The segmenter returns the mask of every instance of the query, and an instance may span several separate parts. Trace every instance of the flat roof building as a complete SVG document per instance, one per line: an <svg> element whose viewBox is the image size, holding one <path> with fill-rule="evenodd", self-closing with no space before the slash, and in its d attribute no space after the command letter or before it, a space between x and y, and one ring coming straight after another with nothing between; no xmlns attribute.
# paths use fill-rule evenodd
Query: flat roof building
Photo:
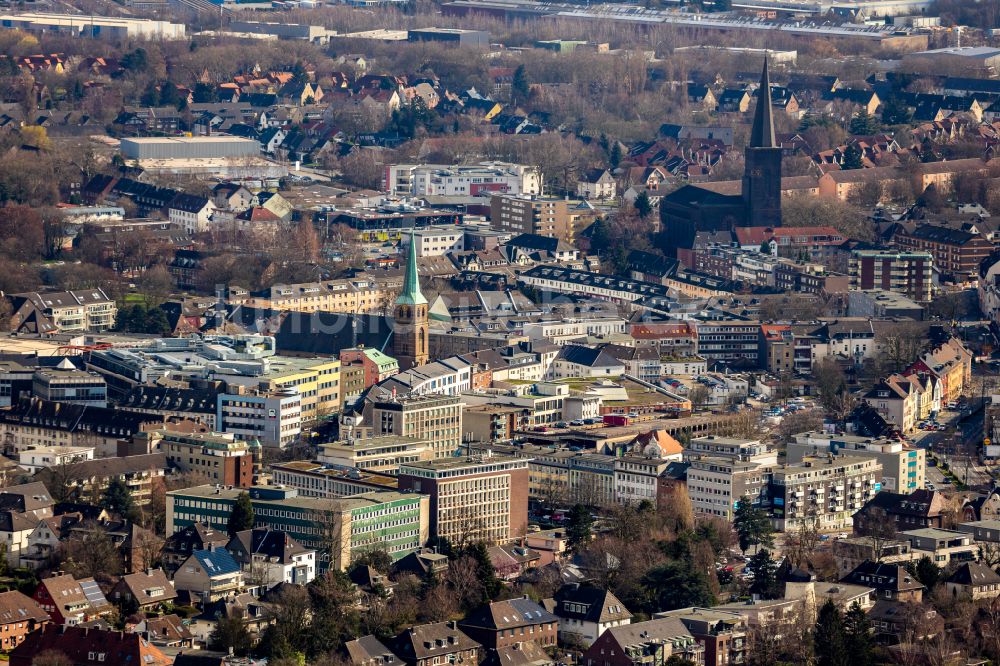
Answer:
<svg viewBox="0 0 1000 666"><path fill-rule="evenodd" d="M455 28L426 28L422 29L409 30L407 38L409 42L435 41L463 46L488 46L490 42L490 33L485 31L459 29Z"/></svg>
<svg viewBox="0 0 1000 666"><path fill-rule="evenodd" d="M302 497L296 489L282 486L257 486L243 489L210 484L167 492L166 531L168 536L198 522L204 523L214 529L225 530L231 513L239 495L244 492L249 494L254 511L255 526L284 531L301 544L319 551L319 568L324 571L331 566L342 570L348 568L352 560L373 548L383 548L395 561L419 549L428 540L428 497L415 493L405 494L392 491L372 492L340 498Z"/></svg>
<svg viewBox="0 0 1000 666"><path fill-rule="evenodd" d="M186 30L185 25L156 20L97 16L92 14L86 15L75 15L51 13L0 14L0 27L8 29L17 29L29 32L54 33L66 34L71 36L101 38L119 40L140 38L161 39L184 39Z"/></svg>
<svg viewBox="0 0 1000 666"><path fill-rule="evenodd" d="M398 483L400 491L427 494L430 498L430 528L433 535L446 538L457 546L474 541L483 540L492 544L503 544L524 536L527 530L527 509L529 485L528 465L531 459L488 454L405 464L399 467Z"/></svg>
<svg viewBox="0 0 1000 666"><path fill-rule="evenodd" d="M209 136L199 137L137 137L121 139L120 150L124 159L143 160L185 160L254 157L260 155L260 144L257 140L235 137Z"/></svg>

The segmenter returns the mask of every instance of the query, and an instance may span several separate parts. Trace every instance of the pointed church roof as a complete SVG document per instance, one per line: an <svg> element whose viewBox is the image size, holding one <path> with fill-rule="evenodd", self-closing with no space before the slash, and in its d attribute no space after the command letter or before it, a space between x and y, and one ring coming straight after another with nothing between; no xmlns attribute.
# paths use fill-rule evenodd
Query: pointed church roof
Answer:
<svg viewBox="0 0 1000 666"><path fill-rule="evenodd" d="M428 302L421 292L419 282L417 267L417 261L414 235L411 231L406 270L402 291L396 301L396 305L412 305L427 304Z"/></svg>
<svg viewBox="0 0 1000 666"><path fill-rule="evenodd" d="M775 136L770 83L767 58L765 56L761 77L749 146L753 148L778 148Z"/></svg>

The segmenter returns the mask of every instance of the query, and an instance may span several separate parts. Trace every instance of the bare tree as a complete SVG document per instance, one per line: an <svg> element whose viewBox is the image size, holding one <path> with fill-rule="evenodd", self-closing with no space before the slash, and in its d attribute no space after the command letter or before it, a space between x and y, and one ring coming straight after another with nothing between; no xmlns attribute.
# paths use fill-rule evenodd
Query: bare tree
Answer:
<svg viewBox="0 0 1000 666"><path fill-rule="evenodd" d="M880 507L874 507L867 512L860 523L858 531L860 535L868 537L872 543L874 562L880 562L884 556L884 549L890 543L896 540L897 534L895 519L887 513L885 509Z"/></svg>
<svg viewBox="0 0 1000 666"><path fill-rule="evenodd" d="M883 324L877 332L875 338L875 343L879 353L876 363L882 365L884 371L891 373L899 372L914 362L919 356L925 345L925 328L916 322L894 322Z"/></svg>
<svg viewBox="0 0 1000 666"><path fill-rule="evenodd" d="M818 516L810 515L803 518L800 525L794 530L786 534L785 543L783 551L793 565L800 568L808 567L811 563L811 558L815 554L819 540L820 531Z"/></svg>
<svg viewBox="0 0 1000 666"><path fill-rule="evenodd" d="M978 541L980 561L991 568L994 568L1000 565L1000 543L991 541Z"/></svg>

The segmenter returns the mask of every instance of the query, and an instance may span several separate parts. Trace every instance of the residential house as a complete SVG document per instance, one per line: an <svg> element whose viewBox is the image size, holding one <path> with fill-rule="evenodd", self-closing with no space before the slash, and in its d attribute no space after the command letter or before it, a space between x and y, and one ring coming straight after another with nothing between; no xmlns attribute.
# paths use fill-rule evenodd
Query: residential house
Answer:
<svg viewBox="0 0 1000 666"><path fill-rule="evenodd" d="M718 95L718 106L717 110L721 113L748 113L752 98L749 92L745 89L732 89L728 88Z"/></svg>
<svg viewBox="0 0 1000 666"><path fill-rule="evenodd" d="M557 642L558 628L558 618L538 604L526 597L494 602L482 606L469 614L457 624L468 636L489 650L508 647L527 641L533 641L542 647L555 647Z"/></svg>
<svg viewBox="0 0 1000 666"><path fill-rule="evenodd" d="M367 635L346 642L345 647L348 654L348 660L352 666L403 666L403 661L373 635Z"/></svg>
<svg viewBox="0 0 1000 666"><path fill-rule="evenodd" d="M857 112L863 112L873 116L881 105L881 101L876 91L847 88L837 88L825 92L822 97L824 101L828 102L827 108L831 108L836 105L849 106Z"/></svg>
<svg viewBox="0 0 1000 666"><path fill-rule="evenodd" d="M689 105L708 111L716 108L717 104L717 100L712 90L706 86L689 83L687 86L687 100Z"/></svg>
<svg viewBox="0 0 1000 666"><path fill-rule="evenodd" d="M24 641L28 635L44 627L50 621L50 616L31 598L17 591L0 592L0 650L8 652Z"/></svg>
<svg viewBox="0 0 1000 666"><path fill-rule="evenodd" d="M212 200L206 197L179 192L167 205L168 220L173 224L183 229L188 234L196 234L208 232L215 208Z"/></svg>
<svg viewBox="0 0 1000 666"><path fill-rule="evenodd" d="M406 629L395 637L392 642L393 652L408 666L432 666L436 664L467 664L474 665L478 663L482 646L460 630L455 622L449 621L419 625Z"/></svg>
<svg viewBox="0 0 1000 666"><path fill-rule="evenodd" d="M158 568L124 575L112 588L111 597L114 602L127 604L141 611L155 610L164 604L173 601L177 596L173 584L162 569Z"/></svg>
<svg viewBox="0 0 1000 666"><path fill-rule="evenodd" d="M579 643L589 647L608 629L627 625L631 622L632 614L610 591L586 585L571 584L563 587L552 598L544 602L545 608L559 618L559 637L561 641Z"/></svg>
<svg viewBox="0 0 1000 666"><path fill-rule="evenodd" d="M967 532L948 529L934 528L922 528L900 532L898 538L909 540L913 550L917 552L921 557L926 556L941 568L946 568L953 564L978 560L980 553L979 545L974 542L971 535Z"/></svg>
<svg viewBox="0 0 1000 666"><path fill-rule="evenodd" d="M672 617L679 619L704 649L704 665L709 666L723 666L746 663L748 618L737 611L695 607L656 614L656 618Z"/></svg>
<svg viewBox="0 0 1000 666"><path fill-rule="evenodd" d="M893 424L903 433L910 432L914 427L916 422L915 418L919 410L920 400L916 387L900 375L893 375L878 382L864 395L864 399L889 423Z"/></svg>
<svg viewBox="0 0 1000 666"><path fill-rule="evenodd" d="M165 615L166 616L145 618L135 625L133 632L145 635L152 644L158 647L176 649L192 648L194 644L194 638L185 621L175 614ZM182 666L180 654L173 666ZM197 664L196 666L204 666L204 664Z"/></svg>
<svg viewBox="0 0 1000 666"><path fill-rule="evenodd" d="M200 598L203 603L217 601L243 588L243 576L240 566L232 556L224 549L194 551L183 563L174 574L174 585L176 590L189 592L192 597Z"/></svg>
<svg viewBox="0 0 1000 666"><path fill-rule="evenodd" d="M10 566L20 566L21 555L29 550L29 538L41 520L52 517L54 503L43 484L35 482L0 489L0 542L5 544L7 561Z"/></svg>
<svg viewBox="0 0 1000 666"><path fill-rule="evenodd" d="M993 599L1000 595L1000 576L990 567L984 564L976 562L965 562L945 580L946 587L954 599L960 598L974 601Z"/></svg>
<svg viewBox="0 0 1000 666"><path fill-rule="evenodd" d="M227 544L226 549L240 565L244 572L248 583L254 585L261 585L268 589L281 584L306 585L314 579L316 574L316 551L303 546L285 532L264 527L237 532Z"/></svg>
<svg viewBox="0 0 1000 666"><path fill-rule="evenodd" d="M610 170L598 168L586 171L579 178L577 184L577 196L586 199L597 199L601 200L614 198L616 194L616 188L617 184L614 178L611 174Z"/></svg>
<svg viewBox="0 0 1000 666"><path fill-rule="evenodd" d="M164 568L170 573L175 572L185 560L187 560L194 551L207 551L224 548L231 538L224 532L214 529L203 523L194 523L168 536L161 552L161 561Z"/></svg>
<svg viewBox="0 0 1000 666"><path fill-rule="evenodd" d="M899 602L912 602L919 603L922 599L924 587L902 564L888 564L869 561L860 565L844 578L841 582L873 588L876 592L876 598Z"/></svg>
<svg viewBox="0 0 1000 666"><path fill-rule="evenodd" d="M220 183L213 188L213 205L220 210L226 210L234 212L241 212L250 206L254 195L245 187L237 183Z"/></svg>
<svg viewBox="0 0 1000 666"><path fill-rule="evenodd" d="M94 578L86 578L78 581L70 574L58 574L40 581L33 595L34 600L50 617L54 624L73 626L96 619L111 612L112 608Z"/></svg>
<svg viewBox="0 0 1000 666"><path fill-rule="evenodd" d="M56 553L61 540L68 532L68 528L83 521L85 517L79 512L68 512L58 516L42 519L28 536L26 546L22 551L20 558L20 565L32 569L38 569L44 567Z"/></svg>
<svg viewBox="0 0 1000 666"><path fill-rule="evenodd" d="M853 516L854 533L862 534L869 530L873 521L884 520L887 515L895 521L897 531L902 531L932 527L941 529L947 508L946 501L940 493L931 490L919 489L907 495L888 492L879 492Z"/></svg>
<svg viewBox="0 0 1000 666"><path fill-rule="evenodd" d="M599 637L584 653L581 662L585 666L664 666L672 656L698 664L704 664L704 646L697 641L681 620L675 617L667 617L629 625L610 628Z"/></svg>
<svg viewBox="0 0 1000 666"><path fill-rule="evenodd" d="M971 378L972 354L956 337L949 340L925 353L921 358L904 371L904 374L927 373L935 377L941 384L940 400L946 403L958 400L970 384Z"/></svg>

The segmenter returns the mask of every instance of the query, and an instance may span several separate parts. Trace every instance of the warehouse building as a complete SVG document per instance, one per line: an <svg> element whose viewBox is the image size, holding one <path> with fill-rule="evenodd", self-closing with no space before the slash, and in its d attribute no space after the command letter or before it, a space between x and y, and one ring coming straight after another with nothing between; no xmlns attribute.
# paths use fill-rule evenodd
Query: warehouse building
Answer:
<svg viewBox="0 0 1000 666"><path fill-rule="evenodd" d="M459 29L453 28L424 28L426 29L410 30L407 38L409 42L423 42L427 41L440 42L461 46L488 46L490 42L490 33L485 31Z"/></svg>
<svg viewBox="0 0 1000 666"><path fill-rule="evenodd" d="M72 15L53 13L0 14L0 27L38 33L58 33L78 37L88 37L118 40L139 38L162 39L183 39L185 35L185 25L156 20L96 16L92 15Z"/></svg>
<svg viewBox="0 0 1000 666"><path fill-rule="evenodd" d="M261 151L259 141L244 138L208 136L210 137L155 137L123 138L120 143L120 150L124 159L141 160L189 160L257 157Z"/></svg>
<svg viewBox="0 0 1000 666"><path fill-rule="evenodd" d="M329 30L322 26L303 24L295 24L271 22L241 21L232 21L227 28L227 32L271 36L279 39L302 40L320 44L326 44L332 36L338 33L334 30Z"/></svg>

